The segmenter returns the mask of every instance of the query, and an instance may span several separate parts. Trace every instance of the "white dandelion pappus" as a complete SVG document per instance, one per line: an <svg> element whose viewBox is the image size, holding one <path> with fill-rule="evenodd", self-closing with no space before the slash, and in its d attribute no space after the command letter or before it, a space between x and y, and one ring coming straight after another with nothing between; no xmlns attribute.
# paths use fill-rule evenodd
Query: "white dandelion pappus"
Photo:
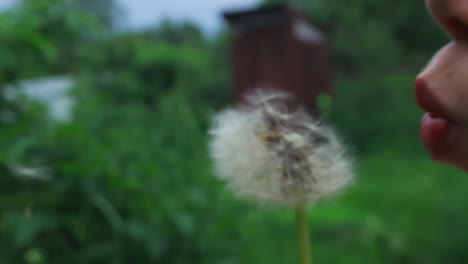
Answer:
<svg viewBox="0 0 468 264"><path fill-rule="evenodd" d="M210 148L216 171L217 177L227 182L229 188L239 196L253 200L263 205L276 204L291 206L297 206L304 203L312 204L325 197L329 197L338 192L348 185L352 177L351 163L346 156L345 151L335 134L331 129L311 118L304 110L300 109L293 111L289 110L285 103L291 97L284 93L258 90L248 97L248 105L226 110L218 115L211 130L212 140Z"/></svg>

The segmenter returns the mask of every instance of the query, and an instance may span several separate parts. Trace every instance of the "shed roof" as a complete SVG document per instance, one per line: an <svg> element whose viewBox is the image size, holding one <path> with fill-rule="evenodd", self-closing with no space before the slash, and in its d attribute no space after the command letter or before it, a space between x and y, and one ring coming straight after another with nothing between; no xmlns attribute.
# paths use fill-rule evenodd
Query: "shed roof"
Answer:
<svg viewBox="0 0 468 264"><path fill-rule="evenodd" d="M274 5L270 6L262 7L254 9L240 10L224 12L223 15L230 24L235 26L240 25L268 25L288 22L291 19L294 8L289 5Z"/></svg>

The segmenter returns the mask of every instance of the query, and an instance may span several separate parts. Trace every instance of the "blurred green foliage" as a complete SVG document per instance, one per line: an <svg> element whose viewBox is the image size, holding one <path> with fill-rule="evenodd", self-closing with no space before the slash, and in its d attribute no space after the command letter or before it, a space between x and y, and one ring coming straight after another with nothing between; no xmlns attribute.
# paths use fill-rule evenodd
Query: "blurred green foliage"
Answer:
<svg viewBox="0 0 468 264"><path fill-rule="evenodd" d="M260 209L232 197L213 176L207 152L207 132L211 116L230 102L229 36L225 33L209 38L205 37L195 25L164 23L144 32L117 32L113 27L113 1L66 1L38 0L22 2L17 8L0 13L0 263L36 264L45 263L296 263L297 257L293 215L286 209ZM431 22L421 1L394 1L356 0L351 5L335 0L316 0L303 6L331 37L337 89L332 101L322 98L322 104L332 105L329 118L358 154L357 181L349 191L337 201L321 205L310 212L314 258L320 263L462 263L467 256L468 218L467 179L458 172L430 162L417 142L418 120L422 113L413 102L412 81L417 72L436 49L447 40ZM72 92L76 102L71 122L60 123L50 120L42 105L26 101L11 101L2 90L20 80L58 74L71 74L77 82ZM40 171L52 178L43 180L18 174L18 167L46 169Z"/></svg>

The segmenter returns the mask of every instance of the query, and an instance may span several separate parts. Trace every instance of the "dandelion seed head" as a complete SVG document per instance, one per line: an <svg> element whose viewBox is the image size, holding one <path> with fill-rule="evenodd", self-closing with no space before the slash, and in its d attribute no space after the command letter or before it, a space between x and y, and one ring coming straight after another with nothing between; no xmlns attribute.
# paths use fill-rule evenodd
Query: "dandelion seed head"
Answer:
<svg viewBox="0 0 468 264"><path fill-rule="evenodd" d="M313 119L301 107L292 111L286 102L292 98L286 93L258 90L247 97L247 104L236 108L226 110L218 115L210 132L212 136L210 148L216 171L216 175L221 179L227 182L228 187L241 197L256 201L260 204L277 204L291 206L296 206L302 203L314 204L320 199L334 195L348 185L352 177L351 163L347 157L344 148L333 131L328 127Z"/></svg>

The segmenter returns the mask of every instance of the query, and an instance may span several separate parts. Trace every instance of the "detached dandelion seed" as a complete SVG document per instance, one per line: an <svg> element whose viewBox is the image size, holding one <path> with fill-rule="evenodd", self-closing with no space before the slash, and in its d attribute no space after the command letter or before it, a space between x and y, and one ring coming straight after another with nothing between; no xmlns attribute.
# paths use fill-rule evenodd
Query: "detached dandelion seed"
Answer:
<svg viewBox="0 0 468 264"><path fill-rule="evenodd" d="M315 120L300 108L291 111L286 102L291 98L288 94L280 92L258 90L247 96L247 104L220 113L216 118L210 133L212 137L210 148L216 171L216 175L226 182L228 186L237 196L251 200L261 205L280 205L295 208L300 243L301 263L310 263L310 248L306 210L307 206L315 204L320 199L330 197L336 194L349 184L353 176L350 161L347 157L344 148L331 128Z"/></svg>

